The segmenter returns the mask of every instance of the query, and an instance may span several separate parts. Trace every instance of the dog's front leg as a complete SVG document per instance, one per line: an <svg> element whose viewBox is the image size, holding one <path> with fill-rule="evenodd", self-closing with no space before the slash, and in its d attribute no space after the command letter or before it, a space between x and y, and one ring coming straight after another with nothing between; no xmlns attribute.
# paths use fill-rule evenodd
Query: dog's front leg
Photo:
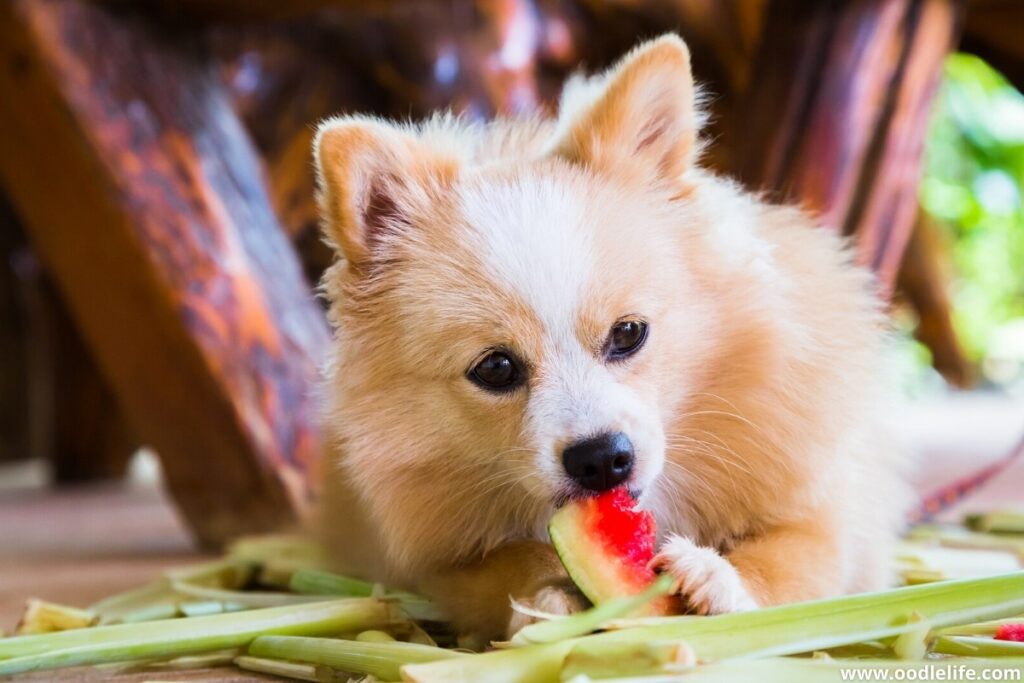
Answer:
<svg viewBox="0 0 1024 683"><path fill-rule="evenodd" d="M506 544L491 552L480 561L439 573L421 582L421 590L434 599L463 631L488 639L507 638L530 621L529 617L512 611L510 597L542 611L563 614L574 612L585 606L585 600L574 587L550 544L533 541L520 541Z"/></svg>
<svg viewBox="0 0 1024 683"><path fill-rule="evenodd" d="M696 545L690 538L671 536L662 547L652 564L657 568L675 576L677 590L693 611L703 614L718 614L823 597L836 593L843 579L841 550L838 541L839 536L828 524L815 520L777 527L743 541L726 555L720 555L716 549Z"/></svg>

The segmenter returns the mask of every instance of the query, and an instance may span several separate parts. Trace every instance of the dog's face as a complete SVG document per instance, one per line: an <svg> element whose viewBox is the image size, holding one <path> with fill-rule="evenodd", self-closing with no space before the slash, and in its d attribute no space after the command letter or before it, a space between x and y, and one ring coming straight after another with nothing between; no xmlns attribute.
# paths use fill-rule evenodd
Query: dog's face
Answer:
<svg viewBox="0 0 1024 683"><path fill-rule="evenodd" d="M467 531L469 545L496 543L504 539L472 537L515 533L544 523L554 505L622 485L642 500L665 467L666 423L676 410L709 345L699 271L680 231L682 175L692 157L696 124L687 53L679 40L661 40L630 56L604 80L588 83L537 153L492 163L466 160L476 152L443 148L409 131L366 119L343 119L325 124L318 138L318 159L328 234L344 257L324 282L339 330L332 389L338 393L332 427L342 441L346 470L385 526L391 518L410 535L442 513L472 515L481 532ZM406 497L427 498L413 505Z"/></svg>

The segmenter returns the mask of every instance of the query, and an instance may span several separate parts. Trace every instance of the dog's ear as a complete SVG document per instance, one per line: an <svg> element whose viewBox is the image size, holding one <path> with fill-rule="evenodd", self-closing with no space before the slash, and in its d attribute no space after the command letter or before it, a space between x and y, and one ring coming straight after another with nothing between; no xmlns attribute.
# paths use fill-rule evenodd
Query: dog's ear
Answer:
<svg viewBox="0 0 1024 683"><path fill-rule="evenodd" d="M361 271L371 265L383 245L410 229L417 202L422 200L429 188L437 185L444 174L445 164L416 140L414 135L402 129L370 118L344 117L329 120L320 125L314 141L314 153L319 185L319 201L327 238L354 269Z"/></svg>
<svg viewBox="0 0 1024 683"><path fill-rule="evenodd" d="M562 136L557 142L556 154L599 170L614 171L624 163L635 161L654 175L656 180L674 183L690 165L695 154L700 117L695 105L695 88L691 71L689 51L680 37L670 34L640 45L605 74L594 79L569 84L561 104Z"/></svg>

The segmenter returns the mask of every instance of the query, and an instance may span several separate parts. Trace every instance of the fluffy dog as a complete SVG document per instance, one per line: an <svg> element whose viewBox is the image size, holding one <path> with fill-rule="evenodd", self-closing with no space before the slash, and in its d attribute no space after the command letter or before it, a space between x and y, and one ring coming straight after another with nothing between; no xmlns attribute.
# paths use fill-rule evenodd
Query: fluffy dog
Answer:
<svg viewBox="0 0 1024 683"><path fill-rule="evenodd" d="M521 624L510 610L509 596L555 611L570 611L580 604L546 538L545 524L563 501L622 485L656 516L662 537L657 566L676 575L679 593L697 613L721 613L878 587L886 580L888 554L908 498L899 460L879 429L886 388L881 360L886 326L869 274L853 264L842 240L796 209L770 205L698 166L700 123L687 47L670 35L639 46L606 74L568 83L557 120L524 119L477 125L444 115L416 125L398 125L370 117L346 116L323 122L315 144L325 231L340 256L323 281L336 333L325 385L330 446L321 524L344 570L428 593L467 631L498 638Z"/></svg>

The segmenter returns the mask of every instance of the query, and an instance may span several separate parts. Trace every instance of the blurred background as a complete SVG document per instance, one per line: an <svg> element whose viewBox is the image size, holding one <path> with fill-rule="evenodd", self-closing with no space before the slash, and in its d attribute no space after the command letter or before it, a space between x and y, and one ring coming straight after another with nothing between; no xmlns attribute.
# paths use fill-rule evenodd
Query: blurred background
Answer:
<svg viewBox="0 0 1024 683"><path fill-rule="evenodd" d="M213 548L232 536L293 525L314 501L319 436L311 392L329 333L314 286L331 255L318 240L309 149L315 121L334 113L360 110L406 119L449 107L473 119L553 109L562 81L575 69L600 70L644 37L677 30L689 44L710 115L706 164L779 201L797 201L855 242L859 261L875 271L900 331L896 362L907 402L895 419L922 464L917 484L924 498L987 467L994 476L947 514L1024 502L1024 458L1008 458L1024 433L1024 5L1020 0L393 0L4 0L0 8L0 626L13 623L27 594L80 604L147 579L155 570Z"/></svg>

